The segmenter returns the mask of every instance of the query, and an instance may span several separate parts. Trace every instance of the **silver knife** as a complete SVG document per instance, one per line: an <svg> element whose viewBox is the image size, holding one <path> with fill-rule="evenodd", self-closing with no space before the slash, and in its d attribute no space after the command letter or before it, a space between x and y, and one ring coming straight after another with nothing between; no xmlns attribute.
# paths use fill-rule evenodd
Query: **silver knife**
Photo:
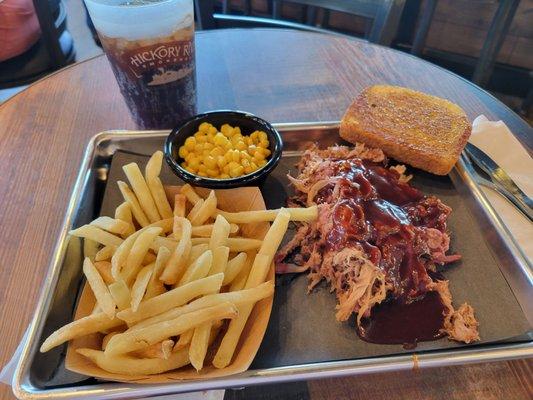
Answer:
<svg viewBox="0 0 533 400"><path fill-rule="evenodd" d="M525 214L533 222L533 200L524 193L514 182L504 170L500 167L483 151L471 143L467 143L465 150L472 161L489 176L492 182L501 189L499 192L503 195Z"/></svg>

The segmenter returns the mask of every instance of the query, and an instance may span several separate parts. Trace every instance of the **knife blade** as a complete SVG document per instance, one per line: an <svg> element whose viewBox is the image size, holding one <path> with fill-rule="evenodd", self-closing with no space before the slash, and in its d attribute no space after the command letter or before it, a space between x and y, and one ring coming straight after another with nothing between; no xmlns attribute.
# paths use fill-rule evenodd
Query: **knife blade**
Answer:
<svg viewBox="0 0 533 400"><path fill-rule="evenodd" d="M476 146L470 143L467 143L465 150L472 161L482 170L487 174L493 183L499 186L503 189L502 193L533 222L533 200L524 193L501 167L484 152Z"/></svg>

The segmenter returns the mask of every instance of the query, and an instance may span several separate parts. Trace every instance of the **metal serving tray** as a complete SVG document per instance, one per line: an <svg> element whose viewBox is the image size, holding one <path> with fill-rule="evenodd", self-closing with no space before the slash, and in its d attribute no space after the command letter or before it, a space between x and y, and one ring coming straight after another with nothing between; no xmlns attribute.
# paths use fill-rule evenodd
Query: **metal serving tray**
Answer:
<svg viewBox="0 0 533 400"><path fill-rule="evenodd" d="M85 153L66 213L65 218L33 320L30 326L13 382L13 391L17 397L38 399L59 398L113 398L136 397L284 382L418 368L435 367L529 357L533 356L533 341L530 334L515 341L511 340L497 343L429 351L423 348L397 354L335 361L281 364L265 367L252 365L251 369L238 375L208 380L183 381L170 384L141 385L122 383L103 383L93 379L81 378L64 369L65 345L42 356L38 351L42 339L58 326L71 320L77 298L70 293L79 293L82 272L79 263L72 263L67 232L73 227L86 223L98 215L107 181L112 157L118 151L135 152L141 142L148 153L161 146L168 131L106 131L92 138ZM531 326L533 322L533 278L532 267L472 178L473 168L466 158L461 158L449 176L455 188L466 201L470 212L486 233L483 238L489 247ZM284 155L295 157L308 144L318 142L323 146L339 143L338 122L274 124L282 135L285 145Z"/></svg>

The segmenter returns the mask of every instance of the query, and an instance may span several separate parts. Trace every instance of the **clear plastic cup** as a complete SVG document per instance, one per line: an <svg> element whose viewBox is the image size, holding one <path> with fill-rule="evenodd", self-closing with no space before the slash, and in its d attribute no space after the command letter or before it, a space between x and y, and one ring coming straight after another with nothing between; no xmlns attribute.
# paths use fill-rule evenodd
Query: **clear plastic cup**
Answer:
<svg viewBox="0 0 533 400"><path fill-rule="evenodd" d="M143 129L159 129L172 128L181 122L196 114L196 84L194 38L194 13L193 0L85 0L90 15L126 102L138 126Z"/></svg>

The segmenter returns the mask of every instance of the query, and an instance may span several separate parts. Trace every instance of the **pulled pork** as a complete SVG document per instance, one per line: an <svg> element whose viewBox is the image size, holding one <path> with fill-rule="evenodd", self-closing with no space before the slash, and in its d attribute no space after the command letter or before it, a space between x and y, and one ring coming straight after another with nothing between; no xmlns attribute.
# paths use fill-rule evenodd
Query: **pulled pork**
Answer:
<svg viewBox="0 0 533 400"><path fill-rule="evenodd" d="M315 222L301 224L291 241L280 250L276 257L277 273L309 272L309 291L324 279L335 293L338 301L336 319L344 322L355 312L359 326L361 318L370 316L371 308L391 297L406 303L417 300L430 291L438 291L446 310L443 331L452 339L467 342L478 340L477 325L472 308L465 304L457 310L453 309L447 281L434 281L429 275L436 267L460 259L460 255L447 255L450 239L446 229L446 221L452 210L434 196L425 196L407 183L412 176L405 176L405 166L386 167L387 159L382 151L358 143L355 147L335 146L321 150L314 145L304 153L298 165L298 175L289 179L297 191L289 201L289 206L305 206L318 205L318 218Z"/></svg>

